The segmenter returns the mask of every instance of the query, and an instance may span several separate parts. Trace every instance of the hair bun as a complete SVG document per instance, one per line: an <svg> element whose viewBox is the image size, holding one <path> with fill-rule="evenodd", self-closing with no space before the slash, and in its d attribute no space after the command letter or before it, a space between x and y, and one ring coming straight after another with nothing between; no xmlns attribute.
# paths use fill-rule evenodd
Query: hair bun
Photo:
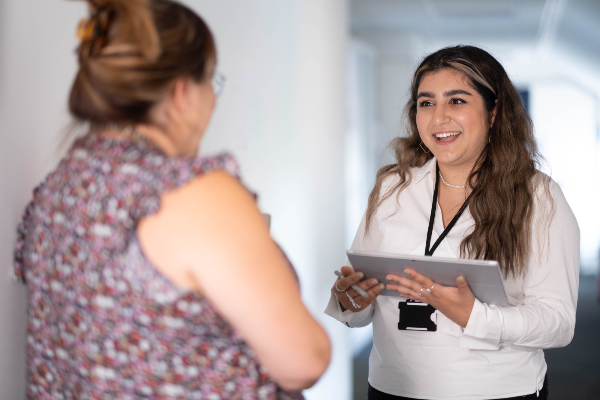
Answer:
<svg viewBox="0 0 600 400"><path fill-rule="evenodd" d="M216 60L216 51L213 37L208 27L202 19L190 9L174 1L166 0L88 0L90 16L80 24L79 33L82 40L79 50L79 69L71 90L69 105L71 113L80 120L100 124L124 124L147 123L149 110L170 91L175 81L180 78L192 78L199 82L208 77Z"/></svg>
<svg viewBox="0 0 600 400"><path fill-rule="evenodd" d="M159 36L153 18L149 0L88 0L90 15L88 19L82 20L78 28L78 35L82 41L79 52L83 58L115 53L110 47L114 44L122 49L124 43L132 50L148 61L154 61L160 56L161 50Z"/></svg>

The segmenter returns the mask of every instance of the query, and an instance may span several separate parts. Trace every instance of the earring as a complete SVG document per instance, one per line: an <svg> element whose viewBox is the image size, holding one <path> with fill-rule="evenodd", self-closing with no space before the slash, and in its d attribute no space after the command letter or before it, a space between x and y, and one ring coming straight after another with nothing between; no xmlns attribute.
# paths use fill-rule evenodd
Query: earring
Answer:
<svg viewBox="0 0 600 400"><path fill-rule="evenodd" d="M424 144L422 141L419 145L421 148L425 153L429 153L429 150L427 149L423 146Z"/></svg>

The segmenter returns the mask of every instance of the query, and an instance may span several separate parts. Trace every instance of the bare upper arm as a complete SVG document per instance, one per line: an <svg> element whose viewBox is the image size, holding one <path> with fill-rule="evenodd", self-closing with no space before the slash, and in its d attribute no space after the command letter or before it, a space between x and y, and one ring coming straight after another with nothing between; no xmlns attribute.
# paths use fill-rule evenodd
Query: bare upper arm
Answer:
<svg viewBox="0 0 600 400"><path fill-rule="evenodd" d="M204 291L203 287L219 274L215 269L226 264L253 264L257 257L265 258L278 264L284 261L270 237L268 229L250 193L234 178L222 171L215 171L194 179L183 187L163 195L161 199L161 207L158 213L145 218L139 223L138 234L142 247L146 255L156 268L180 286Z"/></svg>
<svg viewBox="0 0 600 400"><path fill-rule="evenodd" d="M324 370L329 360L330 348L327 336L302 303L297 282L285 258L271 238L267 226L252 197L239 182L224 172L216 171L195 179L183 187L163 196L160 211L142 220L138 228L140 243L146 255L156 268L178 285L200 291L207 297L220 313L244 338L256 353L259 359L279 384L295 389L309 387ZM296 361L290 365L289 359Z"/></svg>

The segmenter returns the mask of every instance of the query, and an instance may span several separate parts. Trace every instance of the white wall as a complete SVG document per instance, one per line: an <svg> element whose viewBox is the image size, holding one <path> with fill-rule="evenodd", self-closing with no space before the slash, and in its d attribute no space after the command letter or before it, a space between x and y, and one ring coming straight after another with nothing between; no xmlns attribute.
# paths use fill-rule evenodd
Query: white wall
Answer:
<svg viewBox="0 0 600 400"><path fill-rule="evenodd" d="M369 194L375 183L375 176L379 166L378 161L379 155L387 144L387 137L381 138L383 132L380 119L379 94L379 60L377 52L370 46L360 41L352 40L348 46L347 57L347 119L345 147L345 175L346 221L346 247L350 247L365 210Z"/></svg>
<svg viewBox="0 0 600 400"><path fill-rule="evenodd" d="M216 35L219 54L219 70L228 77L202 149L203 154L222 149L232 150L242 165L243 176L248 185L259 194L259 203L263 211L272 214L272 233L290 257L301 278L303 296L312 313L328 328L333 344L333 362L323 379L305 395L310 399L348 399L351 395L352 352L347 328L323 314L334 279L333 271L345 263L343 161L345 120L345 65L347 33L347 6L345 0L298 0L292 1L264 0L251 2L202 0L186 2L205 17Z"/></svg>
<svg viewBox="0 0 600 400"><path fill-rule="evenodd" d="M392 59L384 58L381 63L381 110L383 126L389 143L393 138L404 133L403 116L404 108L409 98L410 85L415 68L410 58L404 59ZM387 159L390 163L394 161Z"/></svg>
<svg viewBox="0 0 600 400"><path fill-rule="evenodd" d="M219 70L227 76L227 82L202 148L204 153L225 149L232 151L240 161L245 183L259 194L261 208L272 215L272 232L297 268L301 279L303 295L310 309L328 329L334 345L334 359L324 378L306 394L309 399L349 399L351 395L352 352L346 328L323 314L334 277L332 271L344 263L344 195L343 180L345 57L347 34L347 6L345 0L256 0L251 2L227 0L187 0L188 4L204 16L216 35L219 52ZM0 132L2 136L0 151L0 257L5 270L10 269L17 221L34 187L55 164L60 154L58 150L61 138L69 121L66 104L68 90L75 71L75 28L84 14L84 4L79 2L36 0L1 0L0 5ZM25 293L23 288L9 280L5 272L0 284L0 400L24 398Z"/></svg>
<svg viewBox="0 0 600 400"><path fill-rule="evenodd" d="M536 132L542 152L551 168L551 176L560 186L579 223L581 239L581 273L592 274L597 271L600 239L600 210L597 205L600 197L600 179L596 178L600 170L600 148L597 137L597 99L594 94L568 80L555 79L534 81L530 86L531 115L536 127Z"/></svg>
<svg viewBox="0 0 600 400"><path fill-rule="evenodd" d="M1 137L0 158L0 262L2 269L0 276L0 400L24 399L25 349L25 319L26 301L25 288L9 279L8 273L12 266L12 251L15 240L15 227L33 188L55 163L59 155L59 142L69 121L66 112L66 100L70 82L75 72L75 26L83 14L84 4L77 2L30 0L1 0L0 5L0 133Z"/></svg>

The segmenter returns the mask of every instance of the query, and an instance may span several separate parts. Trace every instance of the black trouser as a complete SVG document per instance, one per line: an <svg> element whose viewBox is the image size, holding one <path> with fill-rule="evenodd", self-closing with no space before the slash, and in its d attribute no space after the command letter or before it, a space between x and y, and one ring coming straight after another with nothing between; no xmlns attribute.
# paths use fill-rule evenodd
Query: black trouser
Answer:
<svg viewBox="0 0 600 400"><path fill-rule="evenodd" d="M374 388L369 384L368 389L368 400L414 400L414 399L398 396L393 395L382 392ZM543 387L539 393L539 398L536 392L528 395L508 398L502 399L503 400L548 400L548 380L546 376L543 383Z"/></svg>

